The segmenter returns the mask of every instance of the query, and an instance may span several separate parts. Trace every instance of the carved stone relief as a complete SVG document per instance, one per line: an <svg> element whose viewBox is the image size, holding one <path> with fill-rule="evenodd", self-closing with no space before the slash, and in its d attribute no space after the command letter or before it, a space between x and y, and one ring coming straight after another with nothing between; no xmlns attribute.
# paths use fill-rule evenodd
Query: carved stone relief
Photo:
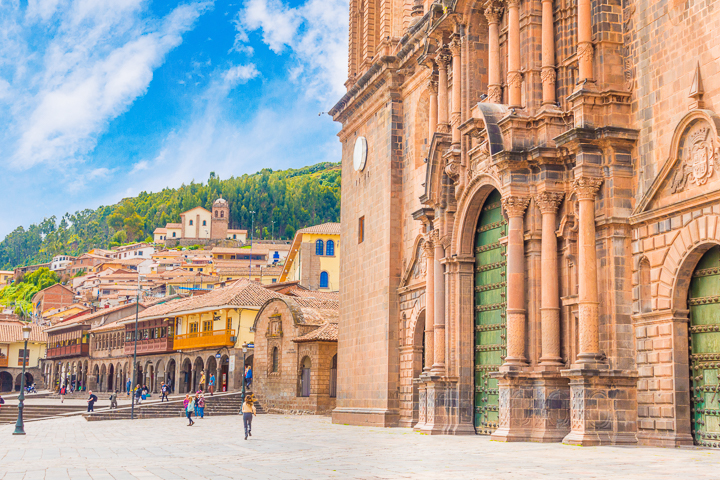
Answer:
<svg viewBox="0 0 720 480"><path fill-rule="evenodd" d="M704 185L713 175L714 171L720 171L720 144L708 124L704 121L700 121L688 129L682 141L678 154L678 158L670 184L670 193L678 193L687 188L690 183L699 186Z"/></svg>

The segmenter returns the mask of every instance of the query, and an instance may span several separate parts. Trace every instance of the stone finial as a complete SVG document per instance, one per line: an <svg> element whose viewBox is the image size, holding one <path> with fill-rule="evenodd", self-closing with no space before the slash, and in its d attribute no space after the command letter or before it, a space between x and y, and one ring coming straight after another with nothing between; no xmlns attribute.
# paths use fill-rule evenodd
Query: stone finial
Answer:
<svg viewBox="0 0 720 480"><path fill-rule="evenodd" d="M691 102L690 109L704 108L704 103L703 99L704 93L704 89L701 74L699 61L696 66L695 72L691 87L689 96L693 101Z"/></svg>
<svg viewBox="0 0 720 480"><path fill-rule="evenodd" d="M603 182L603 178L584 176L582 176L575 179L573 183L573 189L577 196L578 200L594 200L597 193L600 187Z"/></svg>
<svg viewBox="0 0 720 480"><path fill-rule="evenodd" d="M502 198L502 204L509 217L523 217L524 213L528 206L530 201L530 197L510 195Z"/></svg>
<svg viewBox="0 0 720 480"><path fill-rule="evenodd" d="M561 203L564 196L564 192L557 192L545 191L540 193L535 197L535 201L539 208L542 213L555 213Z"/></svg>

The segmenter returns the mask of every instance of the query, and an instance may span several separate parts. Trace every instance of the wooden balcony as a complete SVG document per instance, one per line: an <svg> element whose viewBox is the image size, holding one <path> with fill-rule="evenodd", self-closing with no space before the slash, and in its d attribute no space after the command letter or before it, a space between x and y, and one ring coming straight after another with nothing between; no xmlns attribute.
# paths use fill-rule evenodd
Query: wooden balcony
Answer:
<svg viewBox="0 0 720 480"><path fill-rule="evenodd" d="M173 348L177 350L224 347L233 347L235 340L235 330L222 329L222 330L207 331L185 334L175 336Z"/></svg>
<svg viewBox="0 0 720 480"><path fill-rule="evenodd" d="M173 351L173 337L167 337L163 338L153 339L138 340L137 345L137 354L140 355L149 354L164 353ZM130 340L125 343L124 352L127 355L133 355L135 346L134 341Z"/></svg>
<svg viewBox="0 0 720 480"><path fill-rule="evenodd" d="M8 358L5 356L1 357L0 358L0 367L8 367Z"/></svg>
<svg viewBox="0 0 720 480"><path fill-rule="evenodd" d="M66 346L62 347L48 348L47 351L47 358L55 358L75 356L87 356L89 352L89 346L86 342L85 344L79 344Z"/></svg>

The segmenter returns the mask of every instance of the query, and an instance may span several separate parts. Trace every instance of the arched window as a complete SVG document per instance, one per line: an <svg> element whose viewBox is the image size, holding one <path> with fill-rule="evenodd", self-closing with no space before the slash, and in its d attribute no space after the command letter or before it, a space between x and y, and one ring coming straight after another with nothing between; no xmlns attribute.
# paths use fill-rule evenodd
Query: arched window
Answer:
<svg viewBox="0 0 720 480"><path fill-rule="evenodd" d="M322 288L328 288L329 286L329 277L328 272L324 271L320 273L320 283L319 287Z"/></svg>
<svg viewBox="0 0 720 480"><path fill-rule="evenodd" d="M215 212L215 216L217 219L218 215L219 215L217 209Z"/></svg>
<svg viewBox="0 0 720 480"><path fill-rule="evenodd" d="M220 217L223 218L224 218L224 211L220 211Z"/></svg>
<svg viewBox="0 0 720 480"><path fill-rule="evenodd" d="M202 225L205 226L207 225L206 219L205 221L204 219Z"/></svg>
<svg viewBox="0 0 720 480"><path fill-rule="evenodd" d="M324 245L323 240L319 239L316 242L316 255L321 256L323 255L324 251Z"/></svg>
<svg viewBox="0 0 720 480"><path fill-rule="evenodd" d="M272 351L272 368L271 372L275 373L278 372L278 348L274 347Z"/></svg>
<svg viewBox="0 0 720 480"><path fill-rule="evenodd" d="M193 220L189 220L189 225L192 226L193 224Z"/></svg>
<svg viewBox="0 0 720 480"><path fill-rule="evenodd" d="M329 256L334 256L334 249L335 245L333 240L328 240L326 243L326 255Z"/></svg>

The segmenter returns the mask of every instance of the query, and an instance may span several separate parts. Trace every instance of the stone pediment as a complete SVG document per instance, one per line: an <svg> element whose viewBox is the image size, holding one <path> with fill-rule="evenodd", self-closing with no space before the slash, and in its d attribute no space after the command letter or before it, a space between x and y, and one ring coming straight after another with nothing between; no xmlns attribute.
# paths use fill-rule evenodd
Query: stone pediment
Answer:
<svg viewBox="0 0 720 480"><path fill-rule="evenodd" d="M424 238L422 235L418 235L413 245L412 256L409 263L405 266L402 277L401 276L400 288L405 287L411 284L425 281L427 265L427 258L424 247Z"/></svg>
<svg viewBox="0 0 720 480"><path fill-rule="evenodd" d="M682 119L677 126L669 150L669 156L653 183L633 213L634 216L688 203L699 197L706 197L709 192L720 192L720 117L710 110L693 110Z"/></svg>

